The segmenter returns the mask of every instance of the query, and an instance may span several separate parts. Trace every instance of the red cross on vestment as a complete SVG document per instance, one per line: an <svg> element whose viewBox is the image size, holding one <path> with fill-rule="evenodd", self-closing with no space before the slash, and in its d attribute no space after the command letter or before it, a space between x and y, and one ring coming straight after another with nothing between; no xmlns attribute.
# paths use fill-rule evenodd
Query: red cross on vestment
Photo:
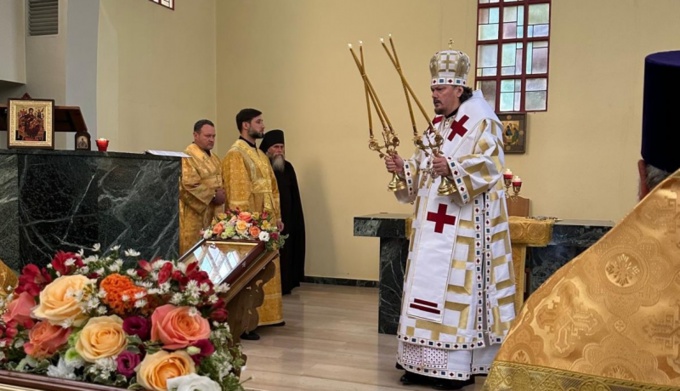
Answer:
<svg viewBox="0 0 680 391"><path fill-rule="evenodd" d="M448 137L448 141L452 141L456 134L460 135L461 137L464 136L468 129L464 127L465 122L466 123L469 118L466 114L461 118L460 122L456 120L451 126L452 130Z"/></svg>
<svg viewBox="0 0 680 391"><path fill-rule="evenodd" d="M435 222L435 232L442 233L445 225L446 224L454 225L456 220L455 216L446 214L447 208L447 204L439 204L437 213L432 212L428 212L427 216L427 220Z"/></svg>

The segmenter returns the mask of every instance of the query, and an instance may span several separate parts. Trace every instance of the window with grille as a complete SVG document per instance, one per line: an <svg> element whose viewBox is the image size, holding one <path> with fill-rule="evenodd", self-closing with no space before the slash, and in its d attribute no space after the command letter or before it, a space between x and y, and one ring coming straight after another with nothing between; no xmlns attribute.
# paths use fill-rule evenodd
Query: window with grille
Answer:
<svg viewBox="0 0 680 391"><path fill-rule="evenodd" d="M170 9L174 10L174 0L149 0L151 1L158 4Z"/></svg>
<svg viewBox="0 0 680 391"><path fill-rule="evenodd" d="M475 84L477 89L481 89L486 99L496 112L547 111L550 22L550 0L478 0L478 28Z"/></svg>

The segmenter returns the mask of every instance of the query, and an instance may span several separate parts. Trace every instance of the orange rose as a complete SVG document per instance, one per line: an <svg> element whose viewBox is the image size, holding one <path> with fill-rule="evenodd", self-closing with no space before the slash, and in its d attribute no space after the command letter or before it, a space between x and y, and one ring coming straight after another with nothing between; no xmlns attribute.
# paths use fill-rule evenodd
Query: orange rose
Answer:
<svg viewBox="0 0 680 391"><path fill-rule="evenodd" d="M167 391L167 379L195 373L196 369L193 360L185 351L169 352L162 350L156 353L147 355L141 363L138 370L136 379L139 384L147 390L162 391Z"/></svg>
<svg viewBox="0 0 680 391"><path fill-rule="evenodd" d="M151 335L151 340L162 342L165 349L173 350L183 348L195 341L209 338L210 332L210 326L208 320L202 317L198 311L190 307L175 307L174 305L166 304L156 309L152 315L151 320L152 324Z"/></svg>
<svg viewBox="0 0 680 391"><path fill-rule="evenodd" d="M32 323L31 314L32 309L36 306L35 300L33 296L26 292L22 292L9 303L5 312L2 316L2 320L6 323L13 321L15 321L25 327L31 327Z"/></svg>
<svg viewBox="0 0 680 391"><path fill-rule="evenodd" d="M57 278L40 292L39 300L40 304L33 311L33 316L39 319L46 320L53 324L59 324L66 321L71 323L77 327L85 323L88 317L83 311L78 300L74 297L74 293L83 291L84 287L89 283L89 279L82 275L71 275Z"/></svg>
<svg viewBox="0 0 680 391"><path fill-rule="evenodd" d="M212 231L214 235L218 235L222 233L224 230L224 225L221 223L217 223L212 229Z"/></svg>
<svg viewBox="0 0 680 391"><path fill-rule="evenodd" d="M261 231L257 226L251 226L249 230L250 235L256 238L258 237Z"/></svg>
<svg viewBox="0 0 680 391"><path fill-rule="evenodd" d="M249 212L240 212L238 216L239 220L245 221L246 222L250 222L252 218L252 214Z"/></svg>
<svg viewBox="0 0 680 391"><path fill-rule="evenodd" d="M66 329L59 326L53 325L47 321L43 321L36 324L29 332L29 342L25 343L23 347L26 354L31 356L37 359L48 358L52 356L58 351L60 347L66 343L71 332L71 329Z"/></svg>
<svg viewBox="0 0 680 391"><path fill-rule="evenodd" d="M245 233L248 227L248 223L247 222L242 220L238 220L235 225L236 231L242 234Z"/></svg>
<svg viewBox="0 0 680 391"><path fill-rule="evenodd" d="M122 326L124 321L116 315L91 318L82 330L79 335L75 345L75 349L80 356L87 362L94 362L98 359L114 356L123 351L127 346L127 338Z"/></svg>

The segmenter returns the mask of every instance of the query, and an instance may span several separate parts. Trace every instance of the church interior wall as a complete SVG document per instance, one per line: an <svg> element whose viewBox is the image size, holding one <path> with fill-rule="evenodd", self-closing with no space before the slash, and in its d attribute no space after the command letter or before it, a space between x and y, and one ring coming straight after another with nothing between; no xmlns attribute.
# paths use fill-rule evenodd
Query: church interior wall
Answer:
<svg viewBox="0 0 680 391"><path fill-rule="evenodd" d="M98 110L98 136L110 139L110 151L141 152L150 149L182 151L193 141L192 133L194 122L203 118L216 119L215 0L177 1L174 12L147 0L101 0L100 12L97 85Z"/></svg>
<svg viewBox="0 0 680 391"><path fill-rule="evenodd" d="M141 152L147 149L183 150L191 140L191 127L197 118L214 118L218 133L216 152L222 157L237 136L234 121L235 112L244 107L261 108L268 129L280 128L286 132L287 156L298 172L308 230L307 275L372 281L378 279L378 238L353 238L353 217L378 212L409 213L412 205L399 205L385 188L389 177L376 153L368 150L367 116L362 83L346 44L363 40L368 73L401 140L400 155L412 153L410 121L398 77L378 41L392 33L405 74L426 110L431 110L428 63L433 52L446 48L449 38L475 62L476 0L377 0L369 2L354 0L206 0L178 1L173 12L146 0L100 0L96 80L96 126L97 136L111 138L111 151ZM525 180L522 195L531 199L533 215L619 221L636 202L642 99L643 56L653 52L676 49L680 27L673 18L680 12L680 2L673 0L555 0L552 6L552 20L548 111L528 114L527 153L506 156L506 165ZM31 65L32 51L66 50L62 38L56 37L33 48L26 42L26 74L32 95L52 95L58 103L66 101L66 60L60 59L49 64ZM16 84L0 85L0 99L20 89ZM382 127L373 114L373 129L378 138ZM420 131L425 120L416 112Z"/></svg>
<svg viewBox="0 0 680 391"><path fill-rule="evenodd" d="M454 39L454 48L467 52L475 64L476 0L440 1L322 1L239 0L218 3L218 117L221 123L229 123L238 109L249 105L263 109L267 127L286 130L288 156L298 171L308 229L308 276L378 280L378 238L353 238L353 216L381 212L411 212L411 205L399 205L384 188L389 178L376 154L367 149L367 117L361 80L346 45L363 40L368 73L402 141L399 152L404 155L412 153L411 128L404 97L395 72L377 40L392 32L405 74L424 106L430 110L428 62L433 52L446 48L449 38ZM506 165L525 180L522 195L532 200L532 214L570 218L619 221L636 202L644 56L655 51L677 49L678 26L672 19L680 10L678 1L598 0L553 1L548 111L528 114L528 151L522 155L506 155ZM379 136L380 126L374 114L374 130ZM227 133L221 145L236 134ZM421 130L425 124L416 114Z"/></svg>

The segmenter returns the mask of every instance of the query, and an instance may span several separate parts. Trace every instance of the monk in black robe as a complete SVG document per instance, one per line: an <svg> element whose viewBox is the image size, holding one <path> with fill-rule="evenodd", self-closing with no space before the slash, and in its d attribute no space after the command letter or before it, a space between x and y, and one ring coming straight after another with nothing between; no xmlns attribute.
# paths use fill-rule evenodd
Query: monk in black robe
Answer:
<svg viewBox="0 0 680 391"><path fill-rule="evenodd" d="M300 286L300 282L304 280L305 246L305 227L300 193L295 171L291 163L285 160L285 148L283 130L271 130L266 133L259 147L269 158L275 173L280 195L280 201L281 219L284 224L283 235L289 235L280 251L282 294L290 294L293 288Z"/></svg>

